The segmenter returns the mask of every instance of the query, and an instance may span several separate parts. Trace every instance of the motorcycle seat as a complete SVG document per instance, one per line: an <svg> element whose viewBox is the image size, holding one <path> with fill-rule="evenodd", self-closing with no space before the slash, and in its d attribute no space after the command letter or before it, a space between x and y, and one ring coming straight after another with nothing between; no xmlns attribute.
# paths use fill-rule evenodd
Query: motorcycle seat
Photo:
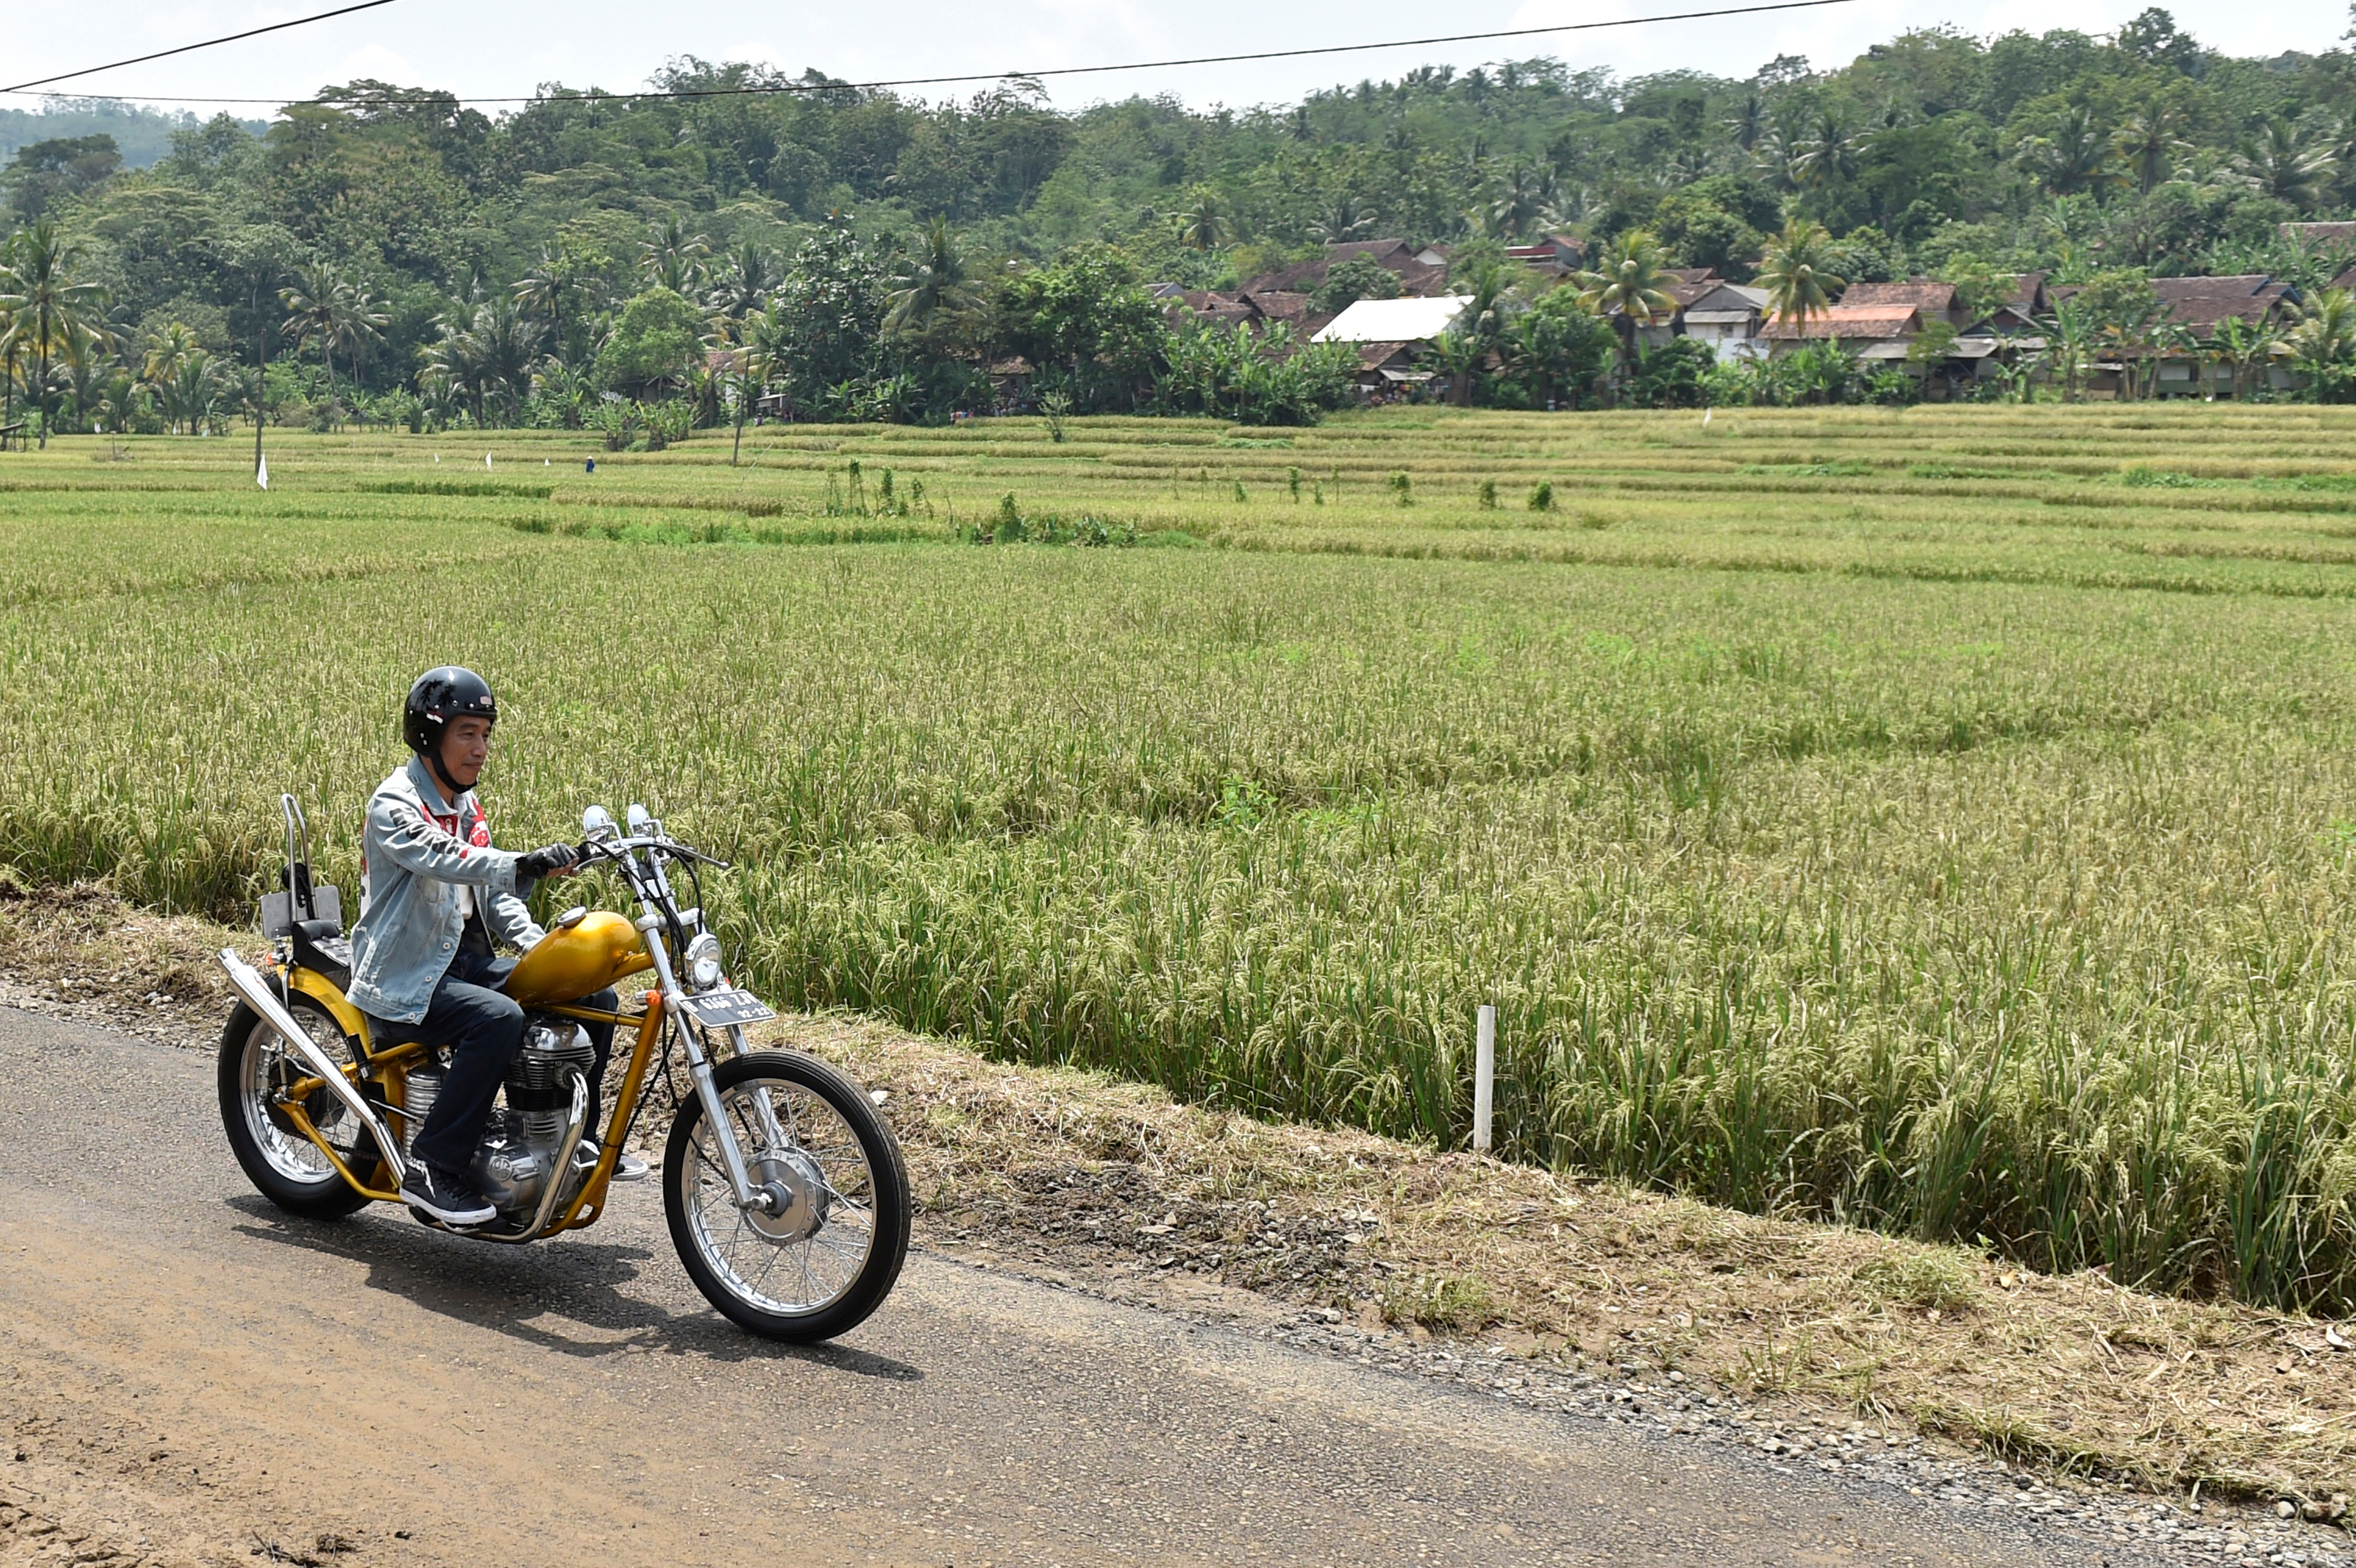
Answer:
<svg viewBox="0 0 2356 1568"><path fill-rule="evenodd" d="M324 976L341 990L350 985L352 955L349 940L343 936L340 921L323 919L293 923L290 933L294 961Z"/></svg>

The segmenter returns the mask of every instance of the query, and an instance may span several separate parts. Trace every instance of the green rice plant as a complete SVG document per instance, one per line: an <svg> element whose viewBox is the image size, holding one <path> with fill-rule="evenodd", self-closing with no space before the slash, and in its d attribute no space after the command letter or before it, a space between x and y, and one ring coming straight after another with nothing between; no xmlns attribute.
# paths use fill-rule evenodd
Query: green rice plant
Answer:
<svg viewBox="0 0 2356 1568"><path fill-rule="evenodd" d="M1220 424L1073 417L1059 443L1036 421L748 430L740 466L721 442L597 457L597 432L488 435L496 464L547 473L548 496L439 486L428 438L270 436L273 489L257 492L235 443L124 437L133 463L96 464L87 439L0 457L0 658L41 701L0 711L0 860L29 881L102 877L146 903L243 919L271 878L276 791L295 788L320 828L322 868L351 890L359 805L395 760L389 717L418 667L454 658L487 670L513 705L487 789L505 842L567 834L588 799L639 800L743 868L712 891L736 971L779 1002L865 1009L1015 1059L1090 1063L1239 1109L1462 1146L1469 1125L1474 1009L1499 1008L1498 1151L1766 1212L1816 1215L2157 1286L2336 1312L2356 1305L2356 543L2337 501L2356 410L2085 406L1719 411L1706 443L1681 415L1526 416L1425 408L1336 416L1278 452L1225 445ZM1228 498L1299 473L1315 507L1245 508ZM1033 542L1180 547L948 550L949 539ZM2124 485L2122 464L2202 476L2196 486ZM1548 501L1501 514L1482 485Z"/></svg>

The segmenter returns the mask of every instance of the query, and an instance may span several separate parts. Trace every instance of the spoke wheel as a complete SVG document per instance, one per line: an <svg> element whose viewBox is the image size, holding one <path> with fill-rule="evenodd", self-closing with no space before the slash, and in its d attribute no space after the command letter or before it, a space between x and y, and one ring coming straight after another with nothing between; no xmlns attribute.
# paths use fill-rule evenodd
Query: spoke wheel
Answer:
<svg viewBox="0 0 2356 1568"><path fill-rule="evenodd" d="M225 1132L239 1163L259 1191L280 1209L312 1218L337 1219L363 1207L369 1200L347 1183L323 1152L299 1131L278 1101L284 1089L312 1074L275 1029L241 1003L225 1024L219 1060L219 1091ZM377 1160L372 1140L332 1093L321 1087L304 1099L303 1110L364 1180ZM340 1060L346 1051L340 1030L326 1009L298 992L289 1002L289 1012L332 1060Z"/></svg>
<svg viewBox="0 0 2356 1568"><path fill-rule="evenodd" d="M909 1187L895 1140L864 1093L833 1068L798 1052L764 1052L737 1057L715 1069L715 1087L754 1187L769 1199L765 1208L739 1208L720 1145L697 1097L687 1100L667 1142L664 1168L665 1204L671 1235L685 1269L714 1307L748 1330L771 1338L807 1342L834 1338L865 1319L888 1295L904 1264L910 1226Z"/></svg>

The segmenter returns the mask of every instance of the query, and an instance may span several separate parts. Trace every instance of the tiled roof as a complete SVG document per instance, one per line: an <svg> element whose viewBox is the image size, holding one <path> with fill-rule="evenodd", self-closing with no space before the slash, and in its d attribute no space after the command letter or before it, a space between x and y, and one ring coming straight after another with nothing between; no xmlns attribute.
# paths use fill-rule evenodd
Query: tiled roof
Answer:
<svg viewBox="0 0 2356 1568"><path fill-rule="evenodd" d="M1772 339L1886 338L1921 330L1920 313L1910 306L1837 305L1809 315L1804 321L1772 318L1763 325L1760 336Z"/></svg>
<svg viewBox="0 0 2356 1568"><path fill-rule="evenodd" d="M2154 291L2168 307L2170 322L2200 330L2212 330L2229 316L2256 322L2284 304L2289 286L2265 274L2240 274L2222 277L2162 278L2151 280Z"/></svg>
<svg viewBox="0 0 2356 1568"><path fill-rule="evenodd" d="M1407 343L1394 341L1359 344L1362 370L1376 370L1404 353L1408 347Z"/></svg>
<svg viewBox="0 0 2356 1568"><path fill-rule="evenodd" d="M1945 314L1954 307L1955 292L1954 284L1932 280L1912 280L1905 282L1858 283L1848 285L1838 303L1844 307L1912 308L1929 314Z"/></svg>
<svg viewBox="0 0 2356 1568"><path fill-rule="evenodd" d="M2279 227L2284 238L2303 241L2312 249L2322 249L2356 244L2356 222L2341 221L2318 221L2314 222L2286 222Z"/></svg>

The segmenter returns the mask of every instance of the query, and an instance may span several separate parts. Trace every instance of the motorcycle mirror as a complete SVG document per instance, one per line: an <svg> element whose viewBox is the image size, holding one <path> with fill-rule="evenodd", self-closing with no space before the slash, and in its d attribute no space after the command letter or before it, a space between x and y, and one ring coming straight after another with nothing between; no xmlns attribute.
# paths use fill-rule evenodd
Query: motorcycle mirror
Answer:
<svg viewBox="0 0 2356 1568"><path fill-rule="evenodd" d="M652 818L642 804L632 802L627 808L626 817L630 834L635 837L643 834L651 824Z"/></svg>
<svg viewBox="0 0 2356 1568"><path fill-rule="evenodd" d="M592 805L584 811L582 822L584 837L594 838L611 835L615 830L614 819L605 808L598 805Z"/></svg>

